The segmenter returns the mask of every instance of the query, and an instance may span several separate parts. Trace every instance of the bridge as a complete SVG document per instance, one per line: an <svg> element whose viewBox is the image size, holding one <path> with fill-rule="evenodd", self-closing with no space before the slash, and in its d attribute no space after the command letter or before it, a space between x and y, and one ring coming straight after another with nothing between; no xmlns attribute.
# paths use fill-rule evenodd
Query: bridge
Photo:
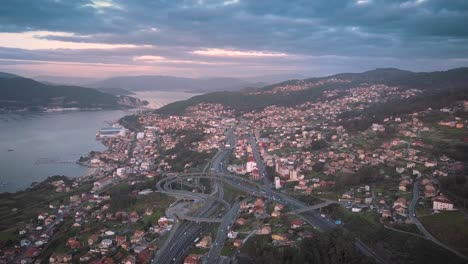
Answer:
<svg viewBox="0 0 468 264"><path fill-rule="evenodd" d="M192 216L175 214L178 219L190 221L197 222L214 223L220 223L224 220L223 219L219 218L212 218L198 217L194 217Z"/></svg>
<svg viewBox="0 0 468 264"><path fill-rule="evenodd" d="M322 203L311 206L307 206L302 208L291 211L291 213L295 213L296 214L314 210L319 209L323 207L325 207L331 204L334 204L339 203L334 201L328 200Z"/></svg>

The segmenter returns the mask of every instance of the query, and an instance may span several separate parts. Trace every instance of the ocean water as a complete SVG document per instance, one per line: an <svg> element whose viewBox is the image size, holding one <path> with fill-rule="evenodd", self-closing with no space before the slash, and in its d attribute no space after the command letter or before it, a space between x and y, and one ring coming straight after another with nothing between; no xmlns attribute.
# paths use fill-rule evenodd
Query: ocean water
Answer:
<svg viewBox="0 0 468 264"><path fill-rule="evenodd" d="M108 126L127 114L133 114L134 110L104 110L102 111L69 111L45 113L34 112L0 113L0 192L13 192L27 188L34 182L39 182L53 175L62 175L77 177L86 174L88 168L74 163L82 156L86 156L91 150L100 151L106 149L100 142L95 140L96 133L100 128ZM189 98L197 94L175 92L144 92L138 93L133 96L150 101L152 108L157 108L172 102Z"/></svg>
<svg viewBox="0 0 468 264"><path fill-rule="evenodd" d="M104 111L70 111L47 113L34 113L30 112L12 113L0 113L0 192L12 192L27 188L34 182L39 182L52 175L65 175L74 177L84 175L88 168L75 163L80 156L84 156L92 150L104 150L105 148L100 142L95 140L96 131L100 128L106 126L131 112L118 110Z"/></svg>

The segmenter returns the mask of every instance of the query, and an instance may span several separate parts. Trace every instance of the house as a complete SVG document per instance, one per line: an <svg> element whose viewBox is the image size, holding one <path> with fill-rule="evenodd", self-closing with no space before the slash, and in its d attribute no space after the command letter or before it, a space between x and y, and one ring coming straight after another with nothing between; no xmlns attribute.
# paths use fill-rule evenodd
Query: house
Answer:
<svg viewBox="0 0 468 264"><path fill-rule="evenodd" d="M136 262L135 257L131 255L130 255L121 263L124 264L135 264Z"/></svg>
<svg viewBox="0 0 468 264"><path fill-rule="evenodd" d="M276 204L274 208L275 211L281 211L284 207L284 205L280 204Z"/></svg>
<svg viewBox="0 0 468 264"><path fill-rule="evenodd" d="M446 210L444 211L449 211L454 210L454 204L449 199L442 195L435 197L432 199L433 203L433 210L441 211Z"/></svg>
<svg viewBox="0 0 468 264"><path fill-rule="evenodd" d="M394 201L393 208L397 207L395 206L400 206L406 208L407 206L407 200L403 197L399 197L398 199Z"/></svg>
<svg viewBox="0 0 468 264"><path fill-rule="evenodd" d="M68 239L66 244L72 249L76 249L81 247L81 243L75 238L73 237Z"/></svg>
<svg viewBox="0 0 468 264"><path fill-rule="evenodd" d="M278 241L286 241L287 239L287 235L285 234L272 234L271 236L273 240Z"/></svg>
<svg viewBox="0 0 468 264"><path fill-rule="evenodd" d="M263 226L259 231L258 229L257 234L260 235L269 235L271 232L271 227L269 226Z"/></svg>
<svg viewBox="0 0 468 264"><path fill-rule="evenodd" d="M364 199L364 203L370 205L368 204L372 204L373 200L373 198L371 197L367 197Z"/></svg>
<svg viewBox="0 0 468 264"><path fill-rule="evenodd" d="M402 183L400 183L399 186L399 190L403 192L406 192L407 191L407 187L406 184Z"/></svg>
<svg viewBox="0 0 468 264"><path fill-rule="evenodd" d="M383 218L387 218L392 216L391 211L387 209L383 209L385 210L382 210L382 216Z"/></svg>
<svg viewBox="0 0 468 264"><path fill-rule="evenodd" d="M235 232L232 230L231 229L228 233L228 235L227 235L229 239L233 239L237 238L239 232Z"/></svg>
<svg viewBox="0 0 468 264"><path fill-rule="evenodd" d="M405 214L406 210L406 208L398 204L399 205L397 205L393 207L394 211L400 214Z"/></svg>
<svg viewBox="0 0 468 264"><path fill-rule="evenodd" d="M240 239L236 239L235 241L234 239L233 245L234 247L239 248L242 246L242 240Z"/></svg>
<svg viewBox="0 0 468 264"><path fill-rule="evenodd" d="M139 243L142 238L144 235L145 234L143 230L135 230L134 234L131 239L131 243Z"/></svg>
<svg viewBox="0 0 468 264"><path fill-rule="evenodd" d="M281 212L280 211L276 211L276 210L272 212L271 216L274 218L279 218L281 216Z"/></svg>
<svg viewBox="0 0 468 264"><path fill-rule="evenodd" d="M211 236L204 236L201 241L197 244L196 243L196 247L205 248L209 248L210 246L211 248L212 240Z"/></svg>
<svg viewBox="0 0 468 264"><path fill-rule="evenodd" d="M116 240L117 246L119 246L126 242L127 240L126 236L116 236Z"/></svg>
<svg viewBox="0 0 468 264"><path fill-rule="evenodd" d="M294 229L300 228L304 223L304 221L302 220L293 220L291 223L291 228Z"/></svg>
<svg viewBox="0 0 468 264"><path fill-rule="evenodd" d="M200 255L192 254L189 255L185 258L183 263L186 264L199 264L201 261Z"/></svg>
<svg viewBox="0 0 468 264"><path fill-rule="evenodd" d="M149 216L153 214L153 209L151 208L147 208L145 211L145 215Z"/></svg>
<svg viewBox="0 0 468 264"><path fill-rule="evenodd" d="M247 219L242 218L238 218L240 219L237 219L235 223L241 226L245 225L247 221L245 220Z"/></svg>
<svg viewBox="0 0 468 264"><path fill-rule="evenodd" d="M99 247L102 249L107 249L112 246L113 242L111 239L103 239L100 244Z"/></svg>
<svg viewBox="0 0 468 264"><path fill-rule="evenodd" d="M137 212L135 211L133 211L130 215L130 220L132 223L136 223L139 219L139 216Z"/></svg>
<svg viewBox="0 0 468 264"><path fill-rule="evenodd" d="M158 219L158 225L162 227L164 227L168 225L169 221L169 219L165 217L162 217Z"/></svg>
<svg viewBox="0 0 468 264"><path fill-rule="evenodd" d="M248 157L248 160L246 164L246 172L248 173L252 172L257 165L252 154L251 153Z"/></svg>

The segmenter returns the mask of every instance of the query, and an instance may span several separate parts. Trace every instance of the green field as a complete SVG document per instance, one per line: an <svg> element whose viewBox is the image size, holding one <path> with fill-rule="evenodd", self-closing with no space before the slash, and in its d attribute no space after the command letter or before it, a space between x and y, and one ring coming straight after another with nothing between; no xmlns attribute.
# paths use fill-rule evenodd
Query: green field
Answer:
<svg viewBox="0 0 468 264"><path fill-rule="evenodd" d="M463 254L468 255L468 216L465 215L459 212L442 212L442 213L421 217L419 219L427 229L431 233L442 242L447 244L453 247L458 250Z"/></svg>
<svg viewBox="0 0 468 264"><path fill-rule="evenodd" d="M334 219L342 219L345 228L355 236L358 237L389 263L464 263L466 263L450 252L443 249L428 240L414 236L386 229L381 224L376 213L352 213L344 209L337 206L330 206L325 209Z"/></svg>

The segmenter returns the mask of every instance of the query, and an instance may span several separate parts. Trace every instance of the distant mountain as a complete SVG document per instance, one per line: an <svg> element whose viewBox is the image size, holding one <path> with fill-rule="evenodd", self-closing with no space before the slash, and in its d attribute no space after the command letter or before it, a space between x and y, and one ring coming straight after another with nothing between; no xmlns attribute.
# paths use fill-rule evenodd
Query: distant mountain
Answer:
<svg viewBox="0 0 468 264"><path fill-rule="evenodd" d="M94 108L115 109L123 107L132 107L143 103L138 99L127 97L119 97L98 91L94 89L75 86L53 85L48 85L31 79L20 77L10 78L12 77L0 77L0 109L8 109L12 110L21 109L28 109L59 108Z"/></svg>
<svg viewBox="0 0 468 264"><path fill-rule="evenodd" d="M259 110L271 105L278 105L291 106L300 104L310 101L315 101L323 99L323 92L327 90L345 90L362 85L373 84L384 84L390 86L397 86L405 89L416 88L423 91L423 97L428 98L439 98L436 96L455 98L468 98L468 68L459 68L446 71L432 72L419 72L419 73L390 68L385 68L359 73L346 73L323 77L298 80L292 80L256 89L246 89L240 92L215 92L193 97L187 100L171 103L157 110L158 113L167 114L175 114L182 113L186 108L203 102L214 103L219 103L236 110L243 111Z"/></svg>
<svg viewBox="0 0 468 264"><path fill-rule="evenodd" d="M92 83L97 81L100 79L94 78L78 77L62 76L58 76L40 75L42 76L36 76L31 78L34 79L34 80L48 84L67 85L86 86L86 84Z"/></svg>
<svg viewBox="0 0 468 264"><path fill-rule="evenodd" d="M166 76L124 76L120 77L115 77L96 82L86 85L87 87L98 88L118 88L130 91L172 91L195 92L200 93L216 91L232 91L239 90L246 87L260 87L266 84L263 83L251 82L235 78L226 78L222 77L216 78L203 78L203 79Z"/></svg>

